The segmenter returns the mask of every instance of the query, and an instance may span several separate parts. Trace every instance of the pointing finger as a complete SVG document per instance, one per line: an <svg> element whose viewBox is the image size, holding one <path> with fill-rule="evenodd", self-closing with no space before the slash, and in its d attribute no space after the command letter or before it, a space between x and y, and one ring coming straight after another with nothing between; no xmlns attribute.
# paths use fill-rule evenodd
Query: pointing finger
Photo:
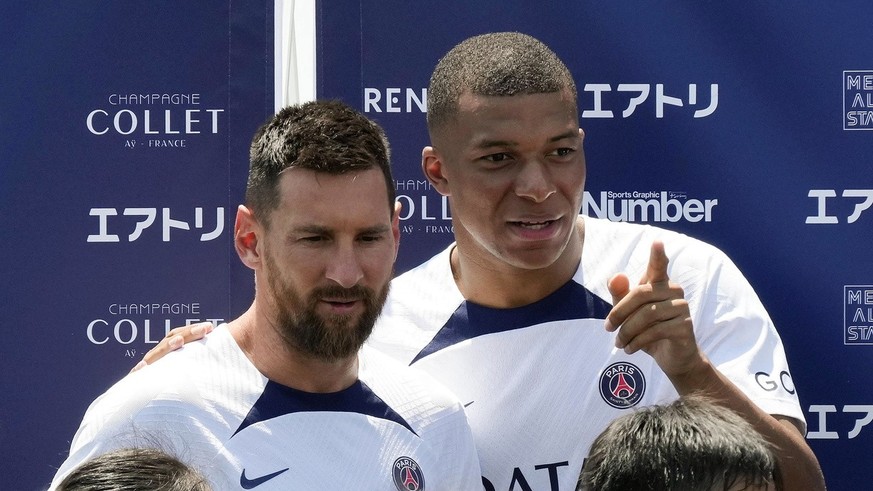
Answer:
<svg viewBox="0 0 873 491"><path fill-rule="evenodd" d="M667 271L669 260L666 254L663 242L659 240L655 240L652 244L649 261L645 275L640 279L640 284L650 283L661 283L670 281Z"/></svg>

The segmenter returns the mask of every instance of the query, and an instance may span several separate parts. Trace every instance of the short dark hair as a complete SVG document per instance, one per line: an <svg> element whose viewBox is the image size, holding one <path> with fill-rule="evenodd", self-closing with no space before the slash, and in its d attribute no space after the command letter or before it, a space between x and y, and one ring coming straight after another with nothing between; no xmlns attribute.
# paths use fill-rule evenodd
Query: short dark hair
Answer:
<svg viewBox="0 0 873 491"><path fill-rule="evenodd" d="M210 491L211 487L204 477L176 458L161 450L150 448L126 448L106 453L84 463L71 472L57 487L57 491L102 491L106 490L123 491Z"/></svg>
<svg viewBox="0 0 873 491"><path fill-rule="evenodd" d="M568 68L550 48L532 36L516 32L499 32L475 36L462 41L439 60L431 77L427 95L427 116L428 128L432 131L455 117L458 112L458 101L464 93L486 96L511 96L519 94L534 94L558 92L566 89L571 93L574 106L577 100L576 85Z"/></svg>
<svg viewBox="0 0 873 491"><path fill-rule="evenodd" d="M383 173L386 182L390 213L394 212L395 189L390 167L390 149L384 131L379 125L340 101L313 101L284 108L259 128L253 138L250 149L250 168L245 198L246 204L263 224L267 225L269 212L279 207L278 181L283 171L290 168L302 168L335 175L378 167Z"/></svg>
<svg viewBox="0 0 873 491"><path fill-rule="evenodd" d="M692 491L718 489L730 489L732 485L760 486L774 483L779 490L778 466L773 447L747 421L731 410L700 396L685 396L670 404L647 407L613 420L593 442L579 480L577 491L629 491L659 489L679 491Z"/></svg>

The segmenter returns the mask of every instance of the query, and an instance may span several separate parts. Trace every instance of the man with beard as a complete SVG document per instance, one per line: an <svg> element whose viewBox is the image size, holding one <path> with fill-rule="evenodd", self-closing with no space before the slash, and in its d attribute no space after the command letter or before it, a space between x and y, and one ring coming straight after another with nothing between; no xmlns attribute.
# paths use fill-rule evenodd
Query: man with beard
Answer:
<svg viewBox="0 0 873 491"><path fill-rule="evenodd" d="M613 420L633 409L664 403L699 392L741 415L775 447L784 489L823 490L825 486L818 460L804 439L805 421L780 337L761 301L736 265L716 247L666 229L579 215L585 186L584 132L579 126L576 84L568 68L552 50L536 39L520 33L493 33L469 38L451 49L436 65L427 92L427 121L431 144L422 150L422 171L434 189L449 200L455 242L419 266L395 278L386 306L367 345L434 376L463 401L476 443L486 491L574 489L591 441ZM190 327L172 331L144 360L151 363L165 351L195 336Z"/></svg>
<svg viewBox="0 0 873 491"><path fill-rule="evenodd" d="M259 129L253 140L245 205L239 206L234 229L234 246L243 263L255 271L255 298L246 313L217 329L206 339L168 356L164 362L136 371L117 383L91 405L72 443L70 455L56 474L55 483L84 461L117 448L157 443L206 475L215 489L395 489L402 491L433 489L469 490L481 488L480 472L471 434L461 404L429 377L363 346L386 298L399 242L399 220L384 133L378 125L339 102L314 102L284 109Z"/></svg>

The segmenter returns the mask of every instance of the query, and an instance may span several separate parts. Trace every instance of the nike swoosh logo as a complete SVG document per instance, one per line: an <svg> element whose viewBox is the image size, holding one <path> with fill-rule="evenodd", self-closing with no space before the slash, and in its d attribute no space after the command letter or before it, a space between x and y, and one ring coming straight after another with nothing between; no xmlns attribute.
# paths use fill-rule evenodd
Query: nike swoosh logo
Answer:
<svg viewBox="0 0 873 491"><path fill-rule="evenodd" d="M245 469L244 468L240 478L240 486L244 489L252 489L263 484L268 481L289 470L289 468L286 468L257 478L251 479L247 478Z"/></svg>

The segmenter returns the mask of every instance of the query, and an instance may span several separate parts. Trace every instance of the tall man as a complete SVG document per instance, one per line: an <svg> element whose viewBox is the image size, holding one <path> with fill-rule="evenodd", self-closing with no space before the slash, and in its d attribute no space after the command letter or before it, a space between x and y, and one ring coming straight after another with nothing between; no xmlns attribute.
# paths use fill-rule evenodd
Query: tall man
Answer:
<svg viewBox="0 0 873 491"><path fill-rule="evenodd" d="M579 216L585 183L584 132L579 128L576 85L566 66L548 47L532 37L517 33L493 33L466 39L438 61L428 88L428 127L432 145L422 151L422 170L435 189L449 199L456 242L426 262L392 281L392 290L369 344L404 362L429 372L464 401L479 453L485 490L573 490L591 441L613 420L633 408L668 402L684 394L703 393L741 414L775 446L785 489L823 490L825 484L816 458L803 438L804 416L792 384L771 384L771 378L791 379L780 337L752 287L726 255L711 245L664 229ZM175 331L147 360L183 340Z"/></svg>
<svg viewBox="0 0 873 491"><path fill-rule="evenodd" d="M55 484L83 461L114 448L158 443L206 475L215 489L321 489L472 490L482 485L470 430L459 402L429 377L369 349L359 350L371 331L387 295L400 235L385 134L377 125L339 102L314 102L282 110L258 131L251 145L251 166L245 204L238 209L234 231L235 248L243 263L255 271L255 297L249 310L205 339L167 357L166 361L130 374L92 403L73 441L70 456L56 474Z"/></svg>
<svg viewBox="0 0 873 491"><path fill-rule="evenodd" d="M657 228L580 216L586 171L582 132L578 123L576 86L566 66L548 47L532 37L516 33L497 33L469 38L452 49L437 64L428 87L428 127L432 145L422 151L422 170L435 189L449 199L456 243L422 265L398 277L370 344L401 360L428 371L457 394L465 405L479 453L486 489L572 490L592 439L612 420L635 407L665 402L698 391L739 412L776 446L785 489L823 489L823 479L816 459L803 438L804 417L794 390L766 382L767 376L791 379L781 341L758 297L733 263L720 250L691 238Z"/></svg>

